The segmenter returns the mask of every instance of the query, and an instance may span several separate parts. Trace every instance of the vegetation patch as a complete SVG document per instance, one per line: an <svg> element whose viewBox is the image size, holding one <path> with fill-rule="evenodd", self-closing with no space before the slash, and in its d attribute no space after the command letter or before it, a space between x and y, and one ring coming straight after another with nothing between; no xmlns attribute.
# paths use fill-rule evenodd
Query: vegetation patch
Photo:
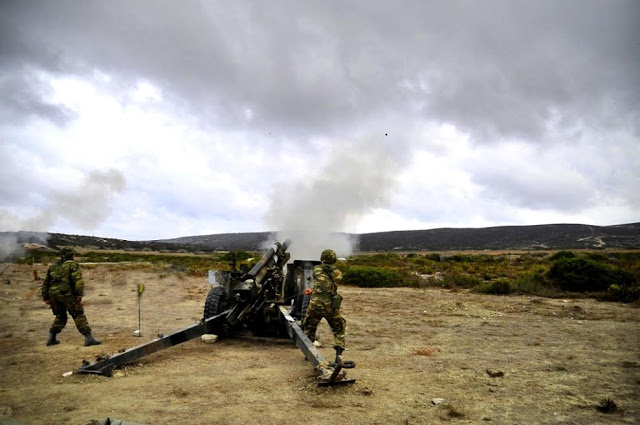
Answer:
<svg viewBox="0 0 640 425"><path fill-rule="evenodd" d="M573 292L610 292L611 296L617 296L629 298L633 298L635 292L637 300L637 290L636 279L634 275L616 266L602 263L586 258L560 258L553 263L549 269L548 278L553 282L557 284L560 289Z"/></svg>
<svg viewBox="0 0 640 425"><path fill-rule="evenodd" d="M563 250L555 252L515 252L475 253L471 252L453 253L423 252L400 253L394 252L365 253L349 257L347 261L340 261L336 265L343 274L343 283L361 287L439 287L454 290L471 290L478 293L499 295L513 293L529 294L547 297L592 297L600 300L631 303L640 301L640 251L576 251ZM113 263L114 271L141 267L160 272L167 276L197 276L206 277L208 270L228 270L233 267L246 270L252 267L261 256L259 252L245 251L229 251L212 253L116 251L97 250L81 253L77 258L88 270L96 263ZM33 249L28 251L26 256L17 261L25 264L50 263L58 259L57 251Z"/></svg>
<svg viewBox="0 0 640 425"><path fill-rule="evenodd" d="M405 286L403 276L399 273L395 271L386 269L366 266L358 266L349 268L344 274L343 279L343 283L354 285L360 287L367 287L371 288L380 287L388 287Z"/></svg>
<svg viewBox="0 0 640 425"><path fill-rule="evenodd" d="M613 400L609 398L604 398L600 403L600 404L596 406L597 410L603 413L612 413L618 410L618 408L617 404Z"/></svg>
<svg viewBox="0 0 640 425"><path fill-rule="evenodd" d="M490 294L504 295L512 293L514 289L514 285L506 278L501 278L489 282L485 282L473 288L475 292Z"/></svg>

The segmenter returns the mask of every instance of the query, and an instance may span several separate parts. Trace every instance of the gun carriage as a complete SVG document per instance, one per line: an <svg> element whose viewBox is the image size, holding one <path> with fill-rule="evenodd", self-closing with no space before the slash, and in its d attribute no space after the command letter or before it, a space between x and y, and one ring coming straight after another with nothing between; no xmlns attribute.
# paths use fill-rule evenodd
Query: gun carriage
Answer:
<svg viewBox="0 0 640 425"><path fill-rule="evenodd" d="M207 334L214 334L221 338L232 336L239 332L248 331L260 336L287 337L293 340L316 371L327 364L330 375L318 376L319 386L353 383L355 379L347 378L346 369L355 367L355 363L338 358L330 364L304 333L300 325L310 298L303 291L312 286L313 267L318 261L296 260L289 264L290 255L287 251L291 240L287 240L283 243L276 242L249 271L236 269L234 261L231 271L209 271L209 282L212 286L205 300L203 318L197 323L166 335L159 335L153 340L119 353L103 357L92 363L86 362L78 369L78 373L111 376L114 368L133 362L145 356Z"/></svg>

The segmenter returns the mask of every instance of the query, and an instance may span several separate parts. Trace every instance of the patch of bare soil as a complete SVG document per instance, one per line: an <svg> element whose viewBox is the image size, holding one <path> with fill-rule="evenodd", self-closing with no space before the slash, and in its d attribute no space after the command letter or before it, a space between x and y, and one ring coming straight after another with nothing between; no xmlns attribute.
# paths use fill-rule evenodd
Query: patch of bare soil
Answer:
<svg viewBox="0 0 640 425"><path fill-rule="evenodd" d="M0 414L25 424L86 424L92 419L110 417L145 424L431 424L435 423L552 424L606 424L639 423L640 410L640 310L627 305L586 300L557 300L518 296L492 296L444 290L343 288L348 348L344 356L358 364L348 375L358 380L354 385L332 388L317 388L313 370L300 351L289 340L230 338L208 345L197 339L152 355L117 371L112 378L90 375L61 376L102 353L113 353L199 321L208 287L206 279L113 265L88 265L83 268L86 283L85 310L95 336L103 341L101 346L85 347L71 319L59 338L63 343L48 348L44 345L53 316L39 297L40 280L34 280L33 267L0 264ZM142 338L132 336L138 325L136 286L140 282L147 287L142 299ZM324 321L319 329L325 356L333 357L330 330ZM606 398L615 402L616 409L607 413L597 408ZM35 266L42 277L47 267Z"/></svg>

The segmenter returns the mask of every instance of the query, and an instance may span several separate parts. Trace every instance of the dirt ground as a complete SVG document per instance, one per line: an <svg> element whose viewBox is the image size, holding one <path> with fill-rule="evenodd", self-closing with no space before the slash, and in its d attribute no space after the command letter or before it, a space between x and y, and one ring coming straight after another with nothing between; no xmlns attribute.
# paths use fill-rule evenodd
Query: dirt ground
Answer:
<svg viewBox="0 0 640 425"><path fill-rule="evenodd" d="M232 338L208 345L197 339L152 355L116 371L114 378L74 374L65 378L61 374L77 369L84 359L93 361L99 353L113 353L199 321L208 287L206 279L119 265L83 265L86 284L85 310L95 337L104 341L101 346L85 347L71 319L59 338L63 343L50 347L44 346L53 315L39 297L40 280L34 280L33 270L43 277L47 266L0 265L0 409L0 424L13 420L25 424L87 424L90 420L109 417L145 424L428 424L444 422L466 424L601 424L640 423L640 310L627 305L586 300L561 300L524 296L492 296L442 290L342 288L344 315L348 321L346 358L358 364L348 375L357 379L356 384L333 388L317 388L313 369L293 343L287 340ZM146 287L141 304L143 337L132 336L139 324L135 287L140 282ZM327 344L320 350L329 358L333 353L329 327L322 321L319 338ZM613 413L601 413L595 407L608 397L619 407ZM433 399L445 399L435 406Z"/></svg>

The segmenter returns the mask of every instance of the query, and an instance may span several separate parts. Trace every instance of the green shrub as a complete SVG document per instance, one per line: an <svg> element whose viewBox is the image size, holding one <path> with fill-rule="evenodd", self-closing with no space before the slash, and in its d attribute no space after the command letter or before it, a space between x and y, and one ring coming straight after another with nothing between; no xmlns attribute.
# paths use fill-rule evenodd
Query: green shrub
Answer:
<svg viewBox="0 0 640 425"><path fill-rule="evenodd" d="M544 268L540 267L538 267L528 271L514 281L514 289L520 292L534 294L538 294L549 291L548 288L544 273Z"/></svg>
<svg viewBox="0 0 640 425"><path fill-rule="evenodd" d="M501 278L488 282L483 283L472 289L475 292L490 294L508 294L513 292L513 286L509 280L505 278Z"/></svg>
<svg viewBox="0 0 640 425"><path fill-rule="evenodd" d="M605 299L612 301L624 302L629 303L634 301L640 299L640 287L636 285L630 286L622 286L617 284L613 284L608 288L607 293Z"/></svg>
<svg viewBox="0 0 640 425"><path fill-rule="evenodd" d="M557 252L549 257L549 261L554 261L559 260L565 258L574 258L577 256L574 252L566 250L562 250Z"/></svg>
<svg viewBox="0 0 640 425"><path fill-rule="evenodd" d="M350 284L360 287L366 287L370 288L377 287L393 287L402 286L404 282L403 276L399 273L394 271L380 268L364 266L354 266L356 267L351 267L343 274L343 283Z"/></svg>
<svg viewBox="0 0 640 425"><path fill-rule="evenodd" d="M458 262L456 263L472 262L474 258L470 255L455 254L448 257L445 257L444 260L448 262Z"/></svg>
<svg viewBox="0 0 640 425"><path fill-rule="evenodd" d="M16 253L11 257L6 260L11 261L15 261L21 264L26 264L43 263L56 261L59 257L59 254L57 252L53 252L46 250L35 249L33 250L29 250L25 256L20 258L20 254Z"/></svg>
<svg viewBox="0 0 640 425"><path fill-rule="evenodd" d="M432 261L439 262L441 261L441 257L439 253L429 253L431 254L427 254L423 257L425 258Z"/></svg>
<svg viewBox="0 0 640 425"><path fill-rule="evenodd" d="M250 258L261 257L257 253L253 253L244 251L230 251L220 255L218 260L225 261L244 261Z"/></svg>
<svg viewBox="0 0 640 425"><path fill-rule="evenodd" d="M549 279L557 284L562 290L578 292L590 292L607 291L611 285L628 286L633 286L635 283L635 278L632 274L617 267L599 263L594 261L582 258L561 258L553 263L548 273Z"/></svg>
<svg viewBox="0 0 640 425"><path fill-rule="evenodd" d="M601 262L605 262L608 261L608 256L604 254L600 253L587 253L586 256L589 260Z"/></svg>
<svg viewBox="0 0 640 425"><path fill-rule="evenodd" d="M456 287L471 288L481 284L482 280L477 276L460 273L446 273L442 281L442 285L446 288L454 288Z"/></svg>

